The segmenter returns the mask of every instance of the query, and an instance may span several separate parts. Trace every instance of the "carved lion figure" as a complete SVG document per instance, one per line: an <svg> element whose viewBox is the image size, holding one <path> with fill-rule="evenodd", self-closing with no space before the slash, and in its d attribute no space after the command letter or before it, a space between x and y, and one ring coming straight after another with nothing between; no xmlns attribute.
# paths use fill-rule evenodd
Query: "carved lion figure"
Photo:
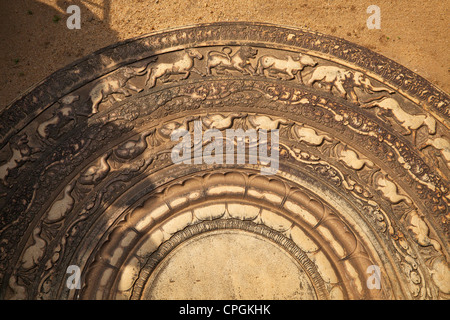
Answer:
<svg viewBox="0 0 450 320"><path fill-rule="evenodd" d="M211 69L215 68L218 73L223 73L224 70L235 70L245 74L255 75L255 70L250 63L250 59L254 59L258 51L248 46L242 46L232 55L232 49L228 47L223 47L222 52L216 51L210 51L207 56L207 61L206 70L207 75L211 75Z"/></svg>

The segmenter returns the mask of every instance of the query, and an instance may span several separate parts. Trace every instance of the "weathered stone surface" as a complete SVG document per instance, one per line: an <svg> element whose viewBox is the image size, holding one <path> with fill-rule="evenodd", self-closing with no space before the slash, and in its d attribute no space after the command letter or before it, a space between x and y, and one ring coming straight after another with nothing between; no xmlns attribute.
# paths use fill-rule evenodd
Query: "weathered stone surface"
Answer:
<svg viewBox="0 0 450 320"><path fill-rule="evenodd" d="M299 29L252 23L215 23L183 28L153 34L109 47L57 72L0 114L0 207L0 298L5 299L76 299L215 298L334 299L448 299L449 265L449 96L409 70L373 52L340 39ZM196 120L202 132L212 128L222 133L229 129L279 130L279 168L275 175L261 175L262 163L226 164L173 164L171 150L178 143L169 137L175 128L194 133ZM81 289L69 289L66 282L68 265L80 266ZM370 285L372 265L381 270L379 289ZM214 273L218 278L216 291L211 289ZM199 269L206 275L199 280Z"/></svg>

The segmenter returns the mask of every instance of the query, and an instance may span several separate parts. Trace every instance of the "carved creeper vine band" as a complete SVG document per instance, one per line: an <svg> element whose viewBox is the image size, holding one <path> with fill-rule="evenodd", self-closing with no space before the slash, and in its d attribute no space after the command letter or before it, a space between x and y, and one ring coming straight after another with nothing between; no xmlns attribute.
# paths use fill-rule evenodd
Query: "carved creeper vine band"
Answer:
<svg viewBox="0 0 450 320"><path fill-rule="evenodd" d="M219 129L223 125L232 121L241 115L232 115L228 119L218 115L203 119L209 123L209 128L202 134L203 123L199 120L194 121L194 130L193 139L187 129L181 128L174 130L171 134L171 141L178 141L181 136L182 140L172 149L171 156L173 163L177 164L181 163L188 164L202 164L203 162L207 164L244 164L246 161L246 149L248 149L248 162L251 164L258 164L258 158L261 167L260 172L262 175L276 174L279 166L279 133L278 129L270 129L278 127L278 123L272 121L267 117L248 117L252 119L259 121L258 130L250 129L245 131L241 129L226 129L226 136L224 137ZM268 144L268 136L267 127L270 131L270 144ZM233 149L236 143L236 151ZM235 153L237 153L237 157L235 160ZM193 140L193 148L191 145Z"/></svg>

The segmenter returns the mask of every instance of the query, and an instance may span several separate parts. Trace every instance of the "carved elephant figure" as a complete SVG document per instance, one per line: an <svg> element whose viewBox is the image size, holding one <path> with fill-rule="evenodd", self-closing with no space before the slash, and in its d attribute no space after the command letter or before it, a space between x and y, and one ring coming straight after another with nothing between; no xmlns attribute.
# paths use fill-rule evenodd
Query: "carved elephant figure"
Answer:
<svg viewBox="0 0 450 320"><path fill-rule="evenodd" d="M423 126L426 126L429 134L436 134L436 122L434 118L428 115L421 114L417 115L413 115L404 111L400 105L395 99L391 98L387 98L383 97L381 100L372 102L365 104L360 106L364 108L369 108L378 107L386 111L391 111L393 115L398 122L405 130L405 135L413 134L413 138L414 142L417 130Z"/></svg>
<svg viewBox="0 0 450 320"><path fill-rule="evenodd" d="M294 79L294 77L297 77L298 81L302 82L302 78L301 73L305 66L313 66L317 65L317 62L313 60L310 56L306 55L299 54L297 58L293 58L289 56L285 59L280 59L270 55L261 56L258 60L256 69L258 74L265 75L269 75L275 73L282 73L287 75L289 80ZM270 71L266 74L265 72L266 70Z"/></svg>
<svg viewBox="0 0 450 320"><path fill-rule="evenodd" d="M345 99L349 97L354 103L358 103L358 96L356 95L355 88L359 88L363 90L367 93L369 93L385 91L389 93L395 93L391 90L383 87L375 87L371 84L370 79L360 72L347 70L336 66L318 66L312 73L312 75L307 84L313 86L315 82L319 81L321 85L325 87L325 89L331 92L334 86L337 90L341 97Z"/></svg>
<svg viewBox="0 0 450 320"><path fill-rule="evenodd" d="M95 87L91 90L89 95L92 102L92 114L97 113L99 104L107 97L112 98L113 101L117 101L112 94L116 93L120 93L126 96L131 96L130 90L137 92L143 91L143 88L138 88L127 81L135 76L144 75L146 72L147 65L139 68L126 66L120 69L113 74L100 81Z"/></svg>

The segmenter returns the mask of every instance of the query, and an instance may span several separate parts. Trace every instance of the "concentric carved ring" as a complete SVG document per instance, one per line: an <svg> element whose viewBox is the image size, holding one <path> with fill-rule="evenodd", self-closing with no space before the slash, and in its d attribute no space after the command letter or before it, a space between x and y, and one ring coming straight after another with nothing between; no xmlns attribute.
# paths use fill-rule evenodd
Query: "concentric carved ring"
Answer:
<svg viewBox="0 0 450 320"><path fill-rule="evenodd" d="M178 248L182 244L188 242L192 239L196 240L196 235L208 234L218 230L244 230L254 234L261 235L269 239L278 245L287 249L292 256L294 256L310 280L313 288L309 289L314 293L314 297L318 297L322 299L328 299L329 295L325 287L324 281L319 273L316 269L314 264L292 241L285 237L280 233L262 224L257 224L245 220L227 219L219 220L205 221L201 223L193 225L179 231L167 241L162 244L156 251L152 253L143 268L137 281L133 286L131 299L141 299L147 295L151 297L156 296L154 287L155 279L161 271L155 270L162 265L164 260L169 260L168 255L173 253L174 249ZM121 277L121 284L127 282ZM334 288L334 292L338 292L342 294L338 289Z"/></svg>
<svg viewBox="0 0 450 320"><path fill-rule="evenodd" d="M173 287L190 298L184 280L196 274L186 257L196 254L206 271L221 270L224 297L257 298L380 299L449 299L449 179L450 175L449 96L413 72L369 50L339 39L305 30L255 23L214 23L157 32L105 48L53 74L1 112L0 119L0 297L6 299L134 299L169 296ZM229 129L278 131L279 136L277 169L271 176L260 173L265 164L261 158L252 163L246 149L233 148L234 156L246 161L206 163L201 156L213 140L190 144L191 162L174 163L172 155L179 142L170 137L176 129L192 135L209 131L224 136ZM235 268L222 268L228 259L237 263L245 258L241 272L263 278L291 277L293 285L284 290L271 286L268 280L240 286ZM206 276L193 287L197 297L212 298ZM67 285L69 265L80 269L80 286L73 288ZM200 250L207 244L234 253L234 259L211 249L207 260ZM284 264L279 270L272 268L269 252ZM244 251L261 246L260 257ZM381 271L373 283L373 267ZM262 267L255 272L256 260ZM267 296L254 295L258 290Z"/></svg>

